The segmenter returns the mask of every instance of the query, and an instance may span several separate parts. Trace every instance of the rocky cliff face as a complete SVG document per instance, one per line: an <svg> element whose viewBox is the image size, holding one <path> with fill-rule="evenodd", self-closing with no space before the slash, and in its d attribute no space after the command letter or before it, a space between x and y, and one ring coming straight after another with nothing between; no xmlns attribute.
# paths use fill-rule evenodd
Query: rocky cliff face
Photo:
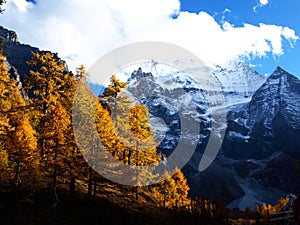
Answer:
<svg viewBox="0 0 300 225"><path fill-rule="evenodd" d="M4 28L5 27L0 26L0 37L4 39L5 42L13 43L17 43L19 42L18 39L16 32L12 31L9 30Z"/></svg>
<svg viewBox="0 0 300 225"><path fill-rule="evenodd" d="M3 46L3 50L6 54L6 57L11 69L12 69L11 72L12 76L18 76L22 84L24 82L24 78L30 74L30 68L27 63L28 61L32 59L32 52L38 52L42 53L45 52L38 49L29 45L22 44L18 41L18 37L16 33L7 29L0 27L0 37L4 42ZM68 69L66 63L62 61L65 65L66 72ZM54 55L56 57L60 60L56 53ZM12 74L17 74L15 75Z"/></svg>

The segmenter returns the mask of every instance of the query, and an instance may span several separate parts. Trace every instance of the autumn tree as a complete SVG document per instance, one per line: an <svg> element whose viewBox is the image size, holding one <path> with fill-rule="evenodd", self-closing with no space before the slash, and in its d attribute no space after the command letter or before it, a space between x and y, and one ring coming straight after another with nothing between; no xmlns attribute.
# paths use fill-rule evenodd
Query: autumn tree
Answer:
<svg viewBox="0 0 300 225"><path fill-rule="evenodd" d="M103 93L100 98L101 103L111 114L111 109L115 106L117 102L116 100L119 94L126 86L126 83L121 81L117 79L115 75L114 75L110 78L110 82L109 84L105 89ZM116 111L116 107L114 108Z"/></svg>
<svg viewBox="0 0 300 225"><path fill-rule="evenodd" d="M175 207L175 205L177 197L177 190L175 180L171 177L167 171L166 170L163 176L165 180L155 185L152 189L153 197L160 203L158 204L164 206L162 207L170 208Z"/></svg>
<svg viewBox="0 0 300 225"><path fill-rule="evenodd" d="M8 155L6 151L3 147L2 143L0 146L0 183L4 184L2 183L4 182L6 177L5 174L7 173L8 163Z"/></svg>
<svg viewBox="0 0 300 225"><path fill-rule="evenodd" d="M89 166L83 164L80 167L82 171L88 178L88 200L91 200L93 181L95 187L95 180L96 174L93 169L93 168L97 169L97 166L107 158L100 154L104 152L101 149L102 145L99 145L98 138L103 139L103 145L110 146L111 142L113 142L113 132L111 120L108 112L100 103L97 97L91 91L87 83L87 73L83 66L78 69L75 76L76 84L76 93L74 97L73 116L74 133L75 137L80 139L78 144L81 152Z"/></svg>
<svg viewBox="0 0 300 225"><path fill-rule="evenodd" d="M177 195L176 194L175 204L177 208L180 207L188 208L190 204L190 200L188 196L188 191L189 193L190 188L188 185L187 180L182 171L178 169L175 170L177 171L172 177L174 180L176 185L176 189Z"/></svg>
<svg viewBox="0 0 300 225"><path fill-rule="evenodd" d="M12 115L10 122L14 129L9 132L8 142L10 147L9 152L9 158L12 168L14 168L14 183L17 187L23 181L21 180L26 180L27 184L31 186L35 184L38 173L39 167L39 155L37 151L37 143L36 134L30 122L28 114L23 114L17 111L18 115Z"/></svg>
<svg viewBox="0 0 300 225"><path fill-rule="evenodd" d="M62 61L54 54L48 52L44 53L33 53L33 58L28 63L32 68L26 82L25 90L30 97L29 101L35 113L35 118L36 122L35 126L38 136L38 140L41 157L41 163L46 173L50 173L51 183L51 188L56 196L57 177L59 173L61 174L66 171L68 158L70 155L70 150L66 144L66 135L71 123L70 116L64 104L67 99L66 94L69 83L67 82L71 79L72 74L66 71L64 62Z"/></svg>
<svg viewBox="0 0 300 225"><path fill-rule="evenodd" d="M75 76L67 76L67 79L64 80L64 84L62 96L63 100L62 105L66 112L68 116L67 120L70 121L65 125L67 125L64 136L65 140L64 147L66 149L67 157L64 158L65 169L65 173L68 173L69 178L70 182L70 193L72 197L74 197L76 181L79 177L85 176L85 172L87 169L87 164L80 151L77 145L75 137L72 122L71 124L72 118L72 113L74 100L74 96L77 89L80 88L81 83L87 87L87 78L88 74L84 66L82 64L76 71Z"/></svg>
<svg viewBox="0 0 300 225"><path fill-rule="evenodd" d="M253 212L256 218L259 218L257 217L261 216L261 209L260 205L256 205Z"/></svg>
<svg viewBox="0 0 300 225"><path fill-rule="evenodd" d="M187 181L184 175L180 170L176 168L175 173L171 177L166 171L164 175L165 180L161 182L154 186L153 191L153 196L161 203L163 203L163 206L168 208L172 208L174 207L179 208L183 208L188 209L190 204L190 201L188 197L189 185L188 187Z"/></svg>
<svg viewBox="0 0 300 225"><path fill-rule="evenodd" d="M271 204L262 203L264 204L261 206L261 213L263 217L265 217L269 216L270 213L273 213L273 209Z"/></svg>
<svg viewBox="0 0 300 225"><path fill-rule="evenodd" d="M6 150L10 167L13 172L14 182L17 187L22 180L21 177L27 175L27 183L32 184L34 181L29 178L35 178L39 165L37 153L36 149L37 145L37 141L35 136L35 132L30 122L28 109L22 95L18 81L11 79L4 61L3 55L1 58L1 82L1 91L3 91L2 110L4 110L5 118L3 118L1 128L6 127L5 132L5 137L2 141L2 145Z"/></svg>
<svg viewBox="0 0 300 225"><path fill-rule="evenodd" d="M284 198L280 198L276 204L274 206L274 211L276 212L280 212L290 201L290 200L289 196L288 196Z"/></svg>
<svg viewBox="0 0 300 225"><path fill-rule="evenodd" d="M152 129L149 124L150 120L150 116L146 107L130 98L129 94L126 90L126 84L120 81L113 75L108 86L100 97L100 101L103 107L109 112L111 123L106 128L111 130L108 132L101 132L101 125L99 128L99 133L110 134L106 136L101 135L101 138L108 149L112 151L112 155L118 159L129 165L133 165L137 166L142 165L146 165L158 162L158 158L156 154L156 145L154 137L152 133Z"/></svg>
<svg viewBox="0 0 300 225"><path fill-rule="evenodd" d="M262 203L264 204L260 207L259 205L256 205L255 210L254 209L255 214L259 214L265 217L269 214L280 212L290 201L290 200L289 196L288 196L284 198L280 198L276 204L273 205L271 204Z"/></svg>
<svg viewBox="0 0 300 225"><path fill-rule="evenodd" d="M10 107L10 103L8 98L9 92L9 86L10 82L9 75L5 62L4 58L2 54L0 54L0 175L1 173L0 178L2 182L5 178L4 174L7 170L8 163L8 159L7 146L5 142L7 135L7 131L10 129L9 120L7 116L7 111L9 111Z"/></svg>
<svg viewBox="0 0 300 225"><path fill-rule="evenodd" d="M152 129L149 124L150 120L150 115L147 108L131 97L130 93L126 89L126 84L120 81L114 76L112 76L109 84L100 98L100 101L105 109L107 109L110 114L113 125L113 131L109 142L105 141L108 139L101 137L111 151L114 157L128 165L131 165L136 167L147 166L154 166L158 164L159 160L156 151L156 144ZM152 172L148 170L142 170L136 173L136 176L132 178L133 183L136 183L136 199L138 199L138 186L142 185L142 183L149 182L154 178Z"/></svg>

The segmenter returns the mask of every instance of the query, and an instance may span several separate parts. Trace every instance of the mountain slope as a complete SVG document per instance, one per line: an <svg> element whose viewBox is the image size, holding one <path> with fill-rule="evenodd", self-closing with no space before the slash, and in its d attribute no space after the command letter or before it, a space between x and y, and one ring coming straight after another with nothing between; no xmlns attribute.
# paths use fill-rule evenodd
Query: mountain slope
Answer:
<svg viewBox="0 0 300 225"><path fill-rule="evenodd" d="M228 106L250 101L252 96L259 87L266 81L267 77L261 75L251 68L250 66L243 62L231 62L225 69L217 65L213 70L213 74L216 76L220 83Z"/></svg>
<svg viewBox="0 0 300 225"><path fill-rule="evenodd" d="M282 68L278 67L262 86L256 91L249 103L241 108L231 112L229 116L229 126L223 147L224 151L229 157L248 158L264 158L269 156L275 152L285 152L300 157L300 141L298 137L300 136L300 115L299 111L300 101L300 83L299 79L283 70Z"/></svg>

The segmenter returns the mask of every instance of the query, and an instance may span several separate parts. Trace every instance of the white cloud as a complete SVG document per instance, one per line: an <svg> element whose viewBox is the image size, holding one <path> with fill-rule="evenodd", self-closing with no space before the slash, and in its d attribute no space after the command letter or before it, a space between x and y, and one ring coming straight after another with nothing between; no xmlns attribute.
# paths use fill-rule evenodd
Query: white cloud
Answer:
<svg viewBox="0 0 300 225"><path fill-rule="evenodd" d="M257 5L254 6L253 9L254 12L257 12L257 10L259 7L263 7L269 4L271 2L268 0L259 0L259 3L258 1Z"/></svg>
<svg viewBox="0 0 300 225"><path fill-rule="evenodd" d="M265 6L265 5L269 4L269 0L260 0L259 3L260 1L260 5Z"/></svg>
<svg viewBox="0 0 300 225"><path fill-rule="evenodd" d="M16 9L22 12L26 12L28 8L29 9L32 5L32 3L22 0L11 0L12 3L15 8L16 6Z"/></svg>
<svg viewBox="0 0 300 225"><path fill-rule="evenodd" d="M223 14L228 13L232 12L231 11L230 9L226 8L223 12Z"/></svg>
<svg viewBox="0 0 300 225"><path fill-rule="evenodd" d="M87 1L81 0L61 0L57 2L49 0L39 0L35 6L23 0L8 0L5 13L1 16L1 25L17 31L20 40L43 49L56 52L67 61L72 69L82 64L89 66L104 54L121 45L138 41L165 41L179 45L191 51L207 63L221 64L240 57L262 57L269 53L276 55L283 55L283 40L288 40L291 44L298 39L292 28L262 24L258 26L247 24L241 27L235 27L229 23L218 24L212 16L204 12L198 14L187 12L180 12L180 2L176 0L91 0ZM170 17L174 14L178 14L177 20ZM267 4L266 0L262 0L260 4Z"/></svg>

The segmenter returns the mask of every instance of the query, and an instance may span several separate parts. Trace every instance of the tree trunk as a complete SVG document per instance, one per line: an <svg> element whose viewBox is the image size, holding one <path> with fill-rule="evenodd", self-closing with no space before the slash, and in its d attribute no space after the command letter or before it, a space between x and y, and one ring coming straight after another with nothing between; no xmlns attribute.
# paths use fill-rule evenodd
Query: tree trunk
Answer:
<svg viewBox="0 0 300 225"><path fill-rule="evenodd" d="M72 176L70 180L70 195L72 200L74 200L75 192L75 188L76 180L74 176Z"/></svg>
<svg viewBox="0 0 300 225"><path fill-rule="evenodd" d="M52 204L53 212L53 218L56 219L56 207L59 203L59 199L57 193L57 165L58 151L58 147L56 146L55 150L54 159L53 157L54 165L52 179L52 184L51 191L53 194L53 200Z"/></svg>
<svg viewBox="0 0 300 225"><path fill-rule="evenodd" d="M93 179L92 174L92 168L90 168L89 170L89 174L88 189L88 194L87 199L89 203L91 201L92 191L92 183Z"/></svg>
<svg viewBox="0 0 300 225"><path fill-rule="evenodd" d="M139 145L138 147L138 141L136 141L136 168L137 166L136 170L137 168L136 173L136 180L137 184L136 189L136 199L138 202L138 196L139 188L138 184L139 186L139 176L138 171L139 161L138 163L139 157L138 159L139 155L138 149Z"/></svg>
<svg viewBox="0 0 300 225"><path fill-rule="evenodd" d="M139 198L138 194L139 192L139 186L136 186L136 199L138 202Z"/></svg>
<svg viewBox="0 0 300 225"><path fill-rule="evenodd" d="M93 197L94 201L96 197L97 187L97 182L98 181L94 180L94 184Z"/></svg>
<svg viewBox="0 0 300 225"><path fill-rule="evenodd" d="M55 152L54 159L53 158L54 162L53 174L52 179L52 190L56 190L57 182L57 164L58 150L56 146Z"/></svg>
<svg viewBox="0 0 300 225"><path fill-rule="evenodd" d="M20 175L20 168L21 170L20 162L17 162L17 165L15 171L15 184L16 188L21 182Z"/></svg>

